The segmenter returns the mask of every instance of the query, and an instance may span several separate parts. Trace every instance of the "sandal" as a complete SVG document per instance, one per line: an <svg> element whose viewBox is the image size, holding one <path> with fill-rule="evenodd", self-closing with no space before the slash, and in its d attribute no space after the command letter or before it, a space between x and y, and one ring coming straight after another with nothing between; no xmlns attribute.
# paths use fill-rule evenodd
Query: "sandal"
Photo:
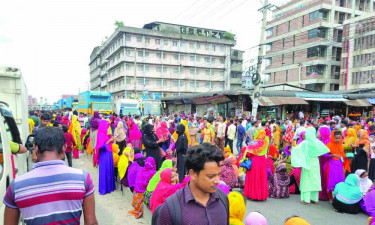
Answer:
<svg viewBox="0 0 375 225"><path fill-rule="evenodd" d="M309 205L311 204L303 201L299 202L304 205Z"/></svg>
<svg viewBox="0 0 375 225"><path fill-rule="evenodd" d="M311 201L312 204L316 205L320 204L319 203L315 201Z"/></svg>

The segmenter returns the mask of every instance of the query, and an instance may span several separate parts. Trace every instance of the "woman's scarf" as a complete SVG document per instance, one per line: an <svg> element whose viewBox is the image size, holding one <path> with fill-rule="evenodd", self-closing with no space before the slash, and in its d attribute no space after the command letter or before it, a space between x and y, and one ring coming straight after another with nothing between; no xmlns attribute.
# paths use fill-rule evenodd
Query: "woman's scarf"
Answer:
<svg viewBox="0 0 375 225"><path fill-rule="evenodd" d="M168 168L172 169L172 160L165 160L162 164L160 168L151 179L147 187L147 191L149 192L153 192L155 189L157 185L161 179L160 175L163 170Z"/></svg>
<svg viewBox="0 0 375 225"><path fill-rule="evenodd" d="M262 156L267 154L267 152L269 144L269 139L266 135L266 134L265 130L261 129L256 132L254 137L255 139L255 141L250 142L246 150L255 155Z"/></svg>
<svg viewBox="0 0 375 225"><path fill-rule="evenodd" d="M363 148L368 151L370 150L370 145L369 136L367 131L363 129L360 130L360 135L359 140L356 144L358 147L361 144L365 145L364 146Z"/></svg>
<svg viewBox="0 0 375 225"><path fill-rule="evenodd" d="M340 160L341 156L344 159L346 155L345 155L343 147L343 143L342 139L339 143L336 143L334 137L334 132L336 131L332 131L331 133L330 142L326 145L329 149L331 154L335 154L340 156L340 158L333 157L335 158L333 159Z"/></svg>
<svg viewBox="0 0 375 225"><path fill-rule="evenodd" d="M64 116L62 122L64 124L69 127L70 121L69 122L69 117L68 116Z"/></svg>
<svg viewBox="0 0 375 225"><path fill-rule="evenodd" d="M81 127L79 122L78 121L78 117L75 115L73 115L72 118L72 120L69 126L69 133L71 133L75 141L78 150L82 150L81 135L82 128Z"/></svg>
<svg viewBox="0 0 375 225"><path fill-rule="evenodd" d="M167 198L172 195L179 189L183 188L190 180L189 176L184 179L182 183L172 184L171 183L171 178L173 170L170 168L166 168L161 171L160 176L160 181L155 188L151 198L150 201L150 207L152 214L156 208L160 205L164 203Z"/></svg>
<svg viewBox="0 0 375 225"><path fill-rule="evenodd" d="M311 224L307 222L307 221L300 217L293 217L289 219L285 222L285 224L283 225L309 225Z"/></svg>
<svg viewBox="0 0 375 225"><path fill-rule="evenodd" d="M306 129L305 138L305 140L301 142L298 146L294 147L292 151L291 152L291 165L294 167L301 167L310 170L311 164L310 165L311 161L310 158L313 157L317 157L325 154L329 152L329 150L322 142L317 139L316 135L316 131L314 127L310 127Z"/></svg>
<svg viewBox="0 0 375 225"><path fill-rule="evenodd" d="M81 137L81 142L83 142L83 138L84 138L87 132L88 131L84 128L82 128L81 133L80 139Z"/></svg>
<svg viewBox="0 0 375 225"><path fill-rule="evenodd" d="M175 123L173 122L170 123L169 133L172 134L175 132Z"/></svg>
<svg viewBox="0 0 375 225"><path fill-rule="evenodd" d="M130 126L128 139L129 143L131 141L137 141L141 139L142 135L141 131L139 129L137 124L136 124L132 121L131 120L131 124Z"/></svg>
<svg viewBox="0 0 375 225"><path fill-rule="evenodd" d="M355 131L356 130L352 128L348 128L347 130L347 134L344 142L344 149L347 150L351 150L352 148L352 143L354 146L357 140L357 135Z"/></svg>
<svg viewBox="0 0 375 225"><path fill-rule="evenodd" d="M236 156L230 155L229 156L227 159L230 161L235 173L235 176L238 177L239 175L239 170L237 166L237 161L235 157Z"/></svg>
<svg viewBox="0 0 375 225"><path fill-rule="evenodd" d="M246 210L245 199L243 195L239 192L235 191L233 191L228 194L229 210L229 224L232 225L243 225L244 223L242 222L245 216Z"/></svg>
<svg viewBox="0 0 375 225"><path fill-rule="evenodd" d="M301 143L303 140L304 142L303 135L305 135L306 131L302 131L299 136L299 141L298 139L297 145Z"/></svg>
<svg viewBox="0 0 375 225"><path fill-rule="evenodd" d="M122 154L119 159L118 166L118 170L120 178L121 179L125 176L126 172L127 168L128 170L129 160L128 156L130 153L130 151L132 151L131 147L127 146L123 151Z"/></svg>
<svg viewBox="0 0 375 225"><path fill-rule="evenodd" d="M361 175L365 173L366 171L362 169L357 169L355 172L355 173L359 178L359 187L363 195L366 195L372 185L372 183L370 179L369 180L368 176L365 178L361 178Z"/></svg>
<svg viewBox="0 0 375 225"><path fill-rule="evenodd" d="M126 136L123 125L123 121L122 123L121 121L117 123L117 126L114 133L114 137L116 141L117 142L121 142L125 140Z"/></svg>
<svg viewBox="0 0 375 225"><path fill-rule="evenodd" d="M375 188L373 184L371 187L371 190L364 196L363 197L363 206L364 204L366 208L366 212L374 213L375 211Z"/></svg>
<svg viewBox="0 0 375 225"><path fill-rule="evenodd" d="M277 181L277 184L281 186L288 186L290 182L289 176L287 172L287 170L284 164L282 163L281 163L276 167L276 171L274 176Z"/></svg>
<svg viewBox="0 0 375 225"><path fill-rule="evenodd" d="M334 196L338 196L347 200L351 202L354 204L358 202L362 199L362 193L358 185L359 181L359 179L357 175L353 174L350 174L346 177L345 182L341 182L336 185L334 191Z"/></svg>
<svg viewBox="0 0 375 225"><path fill-rule="evenodd" d="M135 154L134 159L135 160L128 169L128 183L129 187L134 187L135 183L136 183L136 179L137 173L144 165L140 165L138 161L141 159L144 159L144 155L140 153L136 153L138 154Z"/></svg>
<svg viewBox="0 0 375 225"><path fill-rule="evenodd" d="M161 139L162 139L163 136L165 140L168 140L169 131L167 127L167 122L163 121L162 123L161 121L161 125L160 127L156 129L156 134L160 140Z"/></svg>
<svg viewBox="0 0 375 225"><path fill-rule="evenodd" d="M329 128L327 127L321 127L319 130L320 136L319 140L325 144L325 145L329 143L330 141L330 133L331 133Z"/></svg>
<svg viewBox="0 0 375 225"><path fill-rule="evenodd" d="M221 168L221 170L220 179L223 181L232 189L238 186L238 178L236 175L234 168L233 168L231 159L228 158L224 160L224 164Z"/></svg>
<svg viewBox="0 0 375 225"><path fill-rule="evenodd" d="M93 131L98 129L99 125L99 124L101 120L99 116L99 112L97 110L96 112L95 110L94 115L90 120L89 125L90 130Z"/></svg>
<svg viewBox="0 0 375 225"><path fill-rule="evenodd" d="M292 125L288 125L287 128L286 133L283 137L283 140L288 143L291 144L293 143L294 132L293 131L293 127Z"/></svg>
<svg viewBox="0 0 375 225"><path fill-rule="evenodd" d="M62 117L63 118L59 113L56 117L56 122L60 123L61 125L62 121Z"/></svg>
<svg viewBox="0 0 375 225"><path fill-rule="evenodd" d="M97 136L97 140L95 148L93 160L94 160L94 165L98 165L99 163L99 149L105 145L108 141L109 139L108 132L109 122L105 120L101 120L98 129ZM108 151L112 151L110 144L109 146L107 146Z"/></svg>
<svg viewBox="0 0 375 225"><path fill-rule="evenodd" d="M274 137L274 144L276 145L280 145L281 128L281 127L276 125L274 129L277 130L273 133Z"/></svg>
<svg viewBox="0 0 375 225"><path fill-rule="evenodd" d="M137 172L136 179L135 183L134 190L135 191L139 193L144 193L150 180L156 172L156 165L155 161L153 157L147 157L145 161L144 167L143 167Z"/></svg>
<svg viewBox="0 0 375 225"><path fill-rule="evenodd" d="M258 212L252 212L246 217L245 224L248 225L266 225L268 224L266 219L263 215Z"/></svg>
<svg viewBox="0 0 375 225"><path fill-rule="evenodd" d="M188 142L189 147L191 145L191 141L190 136L188 130L187 121L185 120L183 120L179 123L185 126L185 132ZM176 131L175 131L172 136L175 139L173 140L177 140L178 139L178 135Z"/></svg>

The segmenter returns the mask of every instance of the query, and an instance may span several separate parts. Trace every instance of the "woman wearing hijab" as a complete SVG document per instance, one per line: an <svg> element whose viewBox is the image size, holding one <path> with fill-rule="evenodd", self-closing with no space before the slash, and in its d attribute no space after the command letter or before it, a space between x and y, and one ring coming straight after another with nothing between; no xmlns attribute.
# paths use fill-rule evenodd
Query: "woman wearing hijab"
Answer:
<svg viewBox="0 0 375 225"><path fill-rule="evenodd" d="M366 213L371 217L375 217L375 190L374 185L371 185L370 190L368 190L367 194L363 196L362 200L359 203L360 206L365 213Z"/></svg>
<svg viewBox="0 0 375 225"><path fill-rule="evenodd" d="M99 112L95 110L94 115L90 120L89 124L90 134L90 145L92 150L93 148L93 164L95 167L98 163L97 159L98 159L97 155L98 153L96 150L97 134L100 121L101 121L99 117Z"/></svg>
<svg viewBox="0 0 375 225"><path fill-rule="evenodd" d="M328 153L320 156L319 157L320 169L321 181L322 189L319 193L319 200L321 200L325 201L329 200L327 190L327 181L325 177L324 168L324 167L326 163L329 159L330 158L330 154ZM321 127L318 131L317 136L320 141L325 145L327 145L330 141L331 130L327 127Z"/></svg>
<svg viewBox="0 0 375 225"><path fill-rule="evenodd" d="M306 129L305 140L293 149L291 157L293 167L302 167L300 186L301 196L301 203L304 204L309 205L310 203L317 204L319 199L319 191L321 191L321 183L319 161L318 157L329 152L329 150L322 142L318 140L316 136L316 132L315 128L311 127Z"/></svg>
<svg viewBox="0 0 375 225"><path fill-rule="evenodd" d="M233 157L229 157L224 160L224 164L221 168L220 180L224 181L230 188L231 189L236 188L238 185L238 175L236 175L236 172L232 164L232 160L233 158L235 163L235 158ZM238 169L237 170L238 172Z"/></svg>
<svg viewBox="0 0 375 225"><path fill-rule="evenodd" d="M138 125L133 121L131 121L129 128L128 142L134 147L141 148L141 142L142 134L138 127Z"/></svg>
<svg viewBox="0 0 375 225"><path fill-rule="evenodd" d="M156 134L160 141L162 139L166 140L162 143L162 144L161 148L165 151L167 150L169 146L169 142L170 136L169 131L167 127L167 122L162 120L161 125L156 131Z"/></svg>
<svg viewBox="0 0 375 225"><path fill-rule="evenodd" d="M186 169L184 160L186 152L188 148L188 141L187 137L185 133L185 126L182 124L181 124L177 126L177 130L178 138L176 142L175 146L177 157L177 171L179 175L179 179L181 183L186 174Z"/></svg>
<svg viewBox="0 0 375 225"><path fill-rule="evenodd" d="M300 184L302 168L298 167L294 167L289 174L290 179L289 186L289 193L292 194L300 194ZM298 143L297 141L297 146L305 140L305 137L306 131L304 131L300 133Z"/></svg>
<svg viewBox="0 0 375 225"><path fill-rule="evenodd" d="M268 192L267 169L267 161L266 157L267 151L269 144L269 140L264 130L258 130L255 135L255 141L252 141L247 147L244 156L248 159L249 157L252 161L251 169L246 171L245 184L244 191L244 195L248 198L255 200L263 201L266 200L269 194Z"/></svg>
<svg viewBox="0 0 375 225"><path fill-rule="evenodd" d="M169 131L170 134L173 134L175 131L175 126L176 128L175 124L176 123L172 121L170 124Z"/></svg>
<svg viewBox="0 0 375 225"><path fill-rule="evenodd" d="M72 116L72 121L69 127L69 133L71 133L75 140L76 146L73 150L73 157L77 159L79 158L79 152L77 151L82 151L83 147L82 149L81 134L81 130L82 130L80 125L78 121L78 117L75 115Z"/></svg>
<svg viewBox="0 0 375 225"><path fill-rule="evenodd" d="M144 167L143 167L138 171L137 171L134 189L132 206L134 207L134 210L128 212L129 214L134 215L136 219L137 219L143 216L143 194L146 190L148 183L152 177L156 172L155 167L155 162L154 158L150 157L147 157L145 161Z"/></svg>
<svg viewBox="0 0 375 225"><path fill-rule="evenodd" d="M267 220L261 213L257 212L252 212L246 217L245 221L245 225L268 225Z"/></svg>
<svg viewBox="0 0 375 225"><path fill-rule="evenodd" d="M210 123L206 123L205 127L202 132L203 134L203 143L213 143L214 133L214 132L211 127L211 124Z"/></svg>
<svg viewBox="0 0 375 225"><path fill-rule="evenodd" d="M198 145L199 138L198 133L198 128L196 127L196 123L192 123L188 130L189 136L190 134L191 145L194 146Z"/></svg>
<svg viewBox="0 0 375 225"><path fill-rule="evenodd" d="M64 116L62 120L62 123L66 125L68 128L70 124L69 117L68 116Z"/></svg>
<svg viewBox="0 0 375 225"><path fill-rule="evenodd" d="M345 181L345 177L343 169L343 163L345 156L344 150L343 147L342 135L340 131L332 131L331 134L330 142L326 145L329 149L330 151L330 157L328 161L326 162L324 170L325 172L325 177L327 185L327 191L330 202L332 202L333 196L332 197L332 192L334 191L336 184L340 183Z"/></svg>
<svg viewBox="0 0 375 225"><path fill-rule="evenodd" d="M355 173L359 178L359 187L363 195L364 197L370 189L372 185L372 181L369 179L368 174L365 170L361 169L359 169L355 171Z"/></svg>
<svg viewBox="0 0 375 225"><path fill-rule="evenodd" d="M352 214L357 214L360 210L359 204L357 204L361 201L362 197L362 193L358 185L358 184L359 179L357 175L353 174L350 174L346 177L345 182L341 182L337 184L334 190L333 195L334 197L332 205L335 209L338 212L342 212Z"/></svg>
<svg viewBox="0 0 375 225"><path fill-rule="evenodd" d="M286 168L284 164L279 164L276 169L276 170L275 174L271 175L271 179L269 179L269 197L278 199L283 198L289 198L289 186L290 180L288 175L286 171Z"/></svg>
<svg viewBox="0 0 375 225"><path fill-rule="evenodd" d="M285 221L284 225L309 225L311 224L307 222L307 221L300 217L294 216L290 218L289 218Z"/></svg>
<svg viewBox="0 0 375 225"><path fill-rule="evenodd" d="M159 169L161 165L160 146L164 141L164 139L160 139L160 141L155 133L154 126L150 124L147 124L144 128L143 139L143 143L145 147L146 155L148 157L153 157L155 161L157 170Z"/></svg>
<svg viewBox="0 0 375 225"><path fill-rule="evenodd" d="M148 184L146 191L144 195L144 201L146 206L150 209L150 200L153 193L157 185L160 181L161 179L160 175L163 170L168 168L172 169L174 161L170 160L165 160L162 164L160 169L155 173Z"/></svg>
<svg viewBox="0 0 375 225"><path fill-rule="evenodd" d="M114 166L112 150L111 146L109 143L110 139L108 135L109 122L104 120L100 122L98 130L97 144L96 148L97 148L100 155L99 158L99 194L104 195L111 192L115 190L115 185Z"/></svg>
<svg viewBox="0 0 375 225"><path fill-rule="evenodd" d="M357 140L357 135L354 129L352 128L348 128L347 130L345 139L343 143L344 151L344 152L347 156L349 154L353 154L355 149L352 147L356 145L355 144ZM345 170L349 173L351 172L351 157L344 159L344 166Z"/></svg>
<svg viewBox="0 0 375 225"><path fill-rule="evenodd" d="M121 184L127 187L128 187L128 183L127 174L128 168L132 163L134 160L134 152L132 148L128 145L124 150L119 158L118 167L118 171L121 182ZM122 187L121 185L121 190L123 190Z"/></svg>
<svg viewBox="0 0 375 225"><path fill-rule="evenodd" d="M128 168L128 185L131 192L134 192L134 188L136 181L137 172L143 167L144 167L145 162L145 158L143 154L139 153L138 152L137 154L135 149L134 161Z"/></svg>
<svg viewBox="0 0 375 225"><path fill-rule="evenodd" d="M156 208L160 205L164 203L167 198L172 195L178 190L182 188L186 185L187 185L190 180L190 176L186 177L181 184L180 182L179 184L178 176L179 175L170 168L165 168L160 174L160 180L155 188L151 198L150 201L150 207L152 214Z"/></svg>
<svg viewBox="0 0 375 225"><path fill-rule="evenodd" d="M119 150L118 155L120 155L121 156L123 151L126 146L126 131L124 129L123 121L122 123L121 121L117 123L117 127L115 128L114 135L114 139L118 145L119 146Z"/></svg>
<svg viewBox="0 0 375 225"><path fill-rule="evenodd" d="M233 191L228 194L229 210L229 224L232 225L244 225L243 221L245 216L246 211L245 198L242 193L235 191Z"/></svg>
<svg viewBox="0 0 375 225"><path fill-rule="evenodd" d="M179 123L183 125L184 125L185 129L185 134L187 138L188 142L188 146L191 146L191 141L190 136L188 131L188 127L187 124L188 124L186 120L183 120ZM172 137L174 140L176 142L178 138L177 130L173 133Z"/></svg>
<svg viewBox="0 0 375 225"><path fill-rule="evenodd" d="M351 169L354 173L357 169L362 169L367 170L368 156L369 151L370 147L369 136L367 131L363 129L362 129L357 133L359 134L359 138L353 147L355 147L354 152L354 157L351 164Z"/></svg>

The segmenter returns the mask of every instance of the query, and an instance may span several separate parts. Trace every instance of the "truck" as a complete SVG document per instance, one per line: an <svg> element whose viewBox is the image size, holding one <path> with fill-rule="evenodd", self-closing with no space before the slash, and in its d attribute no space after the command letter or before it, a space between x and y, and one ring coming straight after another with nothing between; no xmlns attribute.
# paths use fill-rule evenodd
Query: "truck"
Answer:
<svg viewBox="0 0 375 225"><path fill-rule="evenodd" d="M59 109L64 109L66 105L66 100L64 99L60 99L58 102Z"/></svg>
<svg viewBox="0 0 375 225"><path fill-rule="evenodd" d="M119 115L141 115L141 106L139 101L135 99L118 99L113 102L113 106L114 112L115 113Z"/></svg>
<svg viewBox="0 0 375 225"><path fill-rule="evenodd" d="M110 92L88 91L84 91L86 92L79 93L78 100L78 112L80 113L89 114L93 115L94 111L99 111L99 113L104 114L112 114L111 94Z"/></svg>
<svg viewBox="0 0 375 225"><path fill-rule="evenodd" d="M157 115L157 116L161 115L161 101L159 100L142 100L141 105L142 103L142 109L143 115Z"/></svg>
<svg viewBox="0 0 375 225"><path fill-rule="evenodd" d="M30 131L29 132L28 117L28 92L21 73L19 69L8 67L0 67L0 151L1 155L0 162L1 160L0 183L0 198L4 198L7 189L10 183L16 176L21 175L27 172L29 166L28 159L29 153L15 155L11 153L9 141L15 142L20 144L25 143L28 139ZM0 209L0 221L4 221L3 217L5 208L5 204L1 204Z"/></svg>
<svg viewBox="0 0 375 225"><path fill-rule="evenodd" d="M65 99L66 104L65 102L65 108L73 109L73 104L77 102L78 102L78 97L76 96L70 96L66 98Z"/></svg>

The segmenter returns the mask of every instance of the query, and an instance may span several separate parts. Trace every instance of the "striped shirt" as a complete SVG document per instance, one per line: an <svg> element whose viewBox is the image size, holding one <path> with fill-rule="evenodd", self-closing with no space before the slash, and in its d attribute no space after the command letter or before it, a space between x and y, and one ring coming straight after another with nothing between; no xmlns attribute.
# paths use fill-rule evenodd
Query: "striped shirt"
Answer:
<svg viewBox="0 0 375 225"><path fill-rule="evenodd" d="M84 198L90 195L94 192L94 185L89 173L82 170L73 168L66 166L64 161L60 160L55 160L36 163L31 171L21 176L15 178L8 187L7 192L4 198L4 204L8 207L15 209L19 209L23 216L25 223L29 225L38 224L47 224L51 225L64 224L80 224L80 219L82 212L82 207Z"/></svg>

